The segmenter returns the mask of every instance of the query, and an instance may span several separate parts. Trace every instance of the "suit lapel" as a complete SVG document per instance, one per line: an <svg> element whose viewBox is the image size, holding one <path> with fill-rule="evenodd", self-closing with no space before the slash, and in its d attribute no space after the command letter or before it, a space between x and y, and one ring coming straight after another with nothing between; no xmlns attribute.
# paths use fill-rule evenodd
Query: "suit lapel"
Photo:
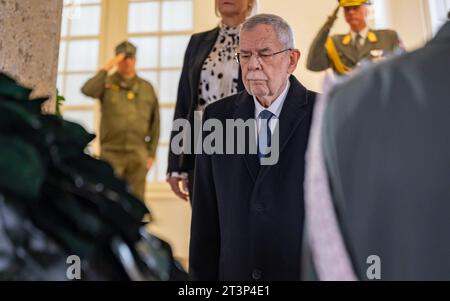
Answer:
<svg viewBox="0 0 450 301"><path fill-rule="evenodd" d="M192 66L191 70L196 71L191 74L191 77L193 81L193 86L194 90L193 91L194 95L198 95L198 90L202 68L204 63L211 51L217 39L219 32L219 27L206 33L204 37L198 44L197 48L194 53L195 55L193 56L194 60L191 62ZM199 104L195 103L195 109ZM198 103L198 97L196 99Z"/></svg>
<svg viewBox="0 0 450 301"><path fill-rule="evenodd" d="M354 64L356 65L358 61L358 59L355 47L353 45L353 41L349 42L351 43L347 45L342 44L342 40L340 43L342 52L345 57Z"/></svg>
<svg viewBox="0 0 450 301"><path fill-rule="evenodd" d="M255 107L253 97L245 91L238 95L237 106L235 110L234 117L233 115L234 120L239 119L246 121L255 118ZM245 139L246 143L246 149L244 157L245 164L253 180L256 181L260 165L259 164L259 159L257 154L250 154L250 143L256 143L256 132L250 132L248 138L249 139Z"/></svg>
<svg viewBox="0 0 450 301"><path fill-rule="evenodd" d="M279 145L280 143L279 156L281 157L283 150L287 147L289 142L299 125L301 124L307 113L304 107L308 102L306 88L299 83L295 76L291 76L290 79L291 86L283 106L278 123L279 131ZM270 165L264 165L266 166L261 166L258 179L262 179L272 166Z"/></svg>
<svg viewBox="0 0 450 301"><path fill-rule="evenodd" d="M367 57L372 49L376 49L375 46L376 46L376 42L372 42L367 39L369 38L366 38L365 43L361 51L361 52L358 57L358 61L359 61L363 58Z"/></svg>

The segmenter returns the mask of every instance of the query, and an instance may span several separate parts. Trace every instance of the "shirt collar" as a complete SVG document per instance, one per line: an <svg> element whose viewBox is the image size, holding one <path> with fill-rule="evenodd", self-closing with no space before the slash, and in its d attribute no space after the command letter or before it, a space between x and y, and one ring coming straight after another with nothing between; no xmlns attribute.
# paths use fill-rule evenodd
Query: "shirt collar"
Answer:
<svg viewBox="0 0 450 301"><path fill-rule="evenodd" d="M364 29L359 32L359 34L360 34L363 40L364 41L365 41L368 35L369 31L369 27L367 25ZM353 31L351 31L352 40L354 41L356 40L356 36L358 33Z"/></svg>
<svg viewBox="0 0 450 301"><path fill-rule="evenodd" d="M221 22L219 25L220 29L220 34L224 36L239 36L240 30L242 26L243 25L239 25L236 27L232 27L228 26Z"/></svg>
<svg viewBox="0 0 450 301"><path fill-rule="evenodd" d="M257 120L259 116L262 111L267 110L274 114L276 118L279 118L283 105L288 93L290 86L290 81L288 80L285 88L278 98L267 108L264 107L260 104L255 96L253 96L254 101L255 105L255 116Z"/></svg>

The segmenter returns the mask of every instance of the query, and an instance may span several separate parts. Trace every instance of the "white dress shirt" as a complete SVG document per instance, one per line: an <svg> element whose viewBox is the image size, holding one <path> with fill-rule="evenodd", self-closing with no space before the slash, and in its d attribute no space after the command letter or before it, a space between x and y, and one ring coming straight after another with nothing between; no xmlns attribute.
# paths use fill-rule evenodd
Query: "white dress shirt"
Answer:
<svg viewBox="0 0 450 301"><path fill-rule="evenodd" d="M272 134L273 134L279 118L281 111L289 90L290 86L289 79L285 88L278 98L267 108L263 107L259 102L255 96L253 96L254 101L255 105L255 119L257 122L256 133L255 133L258 138L258 133L260 129L261 125L261 120L259 116L262 111L267 110L271 112L274 116L270 119L269 124L270 129Z"/></svg>
<svg viewBox="0 0 450 301"><path fill-rule="evenodd" d="M362 47L365 43L369 32L369 27L366 26L364 29L359 32L359 35L363 38L360 41ZM358 34L358 32L351 31L352 41L356 41L356 37Z"/></svg>

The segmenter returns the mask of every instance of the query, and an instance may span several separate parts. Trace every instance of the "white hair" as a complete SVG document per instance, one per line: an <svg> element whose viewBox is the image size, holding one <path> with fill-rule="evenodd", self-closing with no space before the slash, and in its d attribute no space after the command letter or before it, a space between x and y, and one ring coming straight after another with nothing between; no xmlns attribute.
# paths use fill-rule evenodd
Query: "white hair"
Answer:
<svg viewBox="0 0 450 301"><path fill-rule="evenodd" d="M286 48L295 48L295 44L293 31L289 24L282 18L276 15L270 14L258 14L251 17L245 21L241 29L241 32L250 30L261 24L268 25L272 26L277 35L278 39L282 45Z"/></svg>

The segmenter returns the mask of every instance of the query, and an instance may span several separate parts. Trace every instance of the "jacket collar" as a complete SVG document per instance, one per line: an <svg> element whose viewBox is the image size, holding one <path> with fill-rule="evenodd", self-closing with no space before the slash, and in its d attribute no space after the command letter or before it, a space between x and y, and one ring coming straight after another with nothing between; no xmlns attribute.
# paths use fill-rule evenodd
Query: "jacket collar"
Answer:
<svg viewBox="0 0 450 301"><path fill-rule="evenodd" d="M279 137L280 147L279 152L280 156L297 128L302 122L306 115L306 111L304 108L308 103L308 95L307 90L292 74L289 80L290 80L290 87L285 101L282 108L278 123L279 131ZM263 177L272 166L260 166L258 155L249 153L249 144L254 142L256 146L255 136L251 132L249 139L246 139L246 153L244 156L244 160L250 174L255 182L263 178ZM241 119L246 120L255 118L255 105L253 100L253 96L249 95L247 91L242 91L238 96L234 115L234 119Z"/></svg>

